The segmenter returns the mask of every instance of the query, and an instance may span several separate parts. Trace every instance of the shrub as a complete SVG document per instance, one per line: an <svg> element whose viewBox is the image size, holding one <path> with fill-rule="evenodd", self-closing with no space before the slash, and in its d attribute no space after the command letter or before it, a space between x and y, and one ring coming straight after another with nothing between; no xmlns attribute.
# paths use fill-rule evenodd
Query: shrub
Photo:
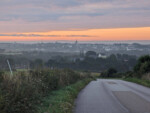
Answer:
<svg viewBox="0 0 150 113"><path fill-rule="evenodd" d="M35 112L34 109L34 105L36 104L40 104L40 98L45 96L50 92L57 89L71 84L76 82L81 79L85 78L87 76L81 76L80 73L73 71L69 69L64 69L60 70L56 69L52 70L46 69L39 69L37 70L32 70L29 72L18 72L16 73L12 76L5 74L6 75L1 75L0 94L0 113L31 113Z"/></svg>
<svg viewBox="0 0 150 113"><path fill-rule="evenodd" d="M148 74L144 74L142 77L142 79L147 80L149 80L150 82L150 73L146 73Z"/></svg>
<svg viewBox="0 0 150 113"><path fill-rule="evenodd" d="M103 72L102 72L100 76L103 77L113 77L111 78L116 77L120 77L120 75L121 74L117 73L117 70L113 68L109 68L109 69Z"/></svg>
<svg viewBox="0 0 150 113"><path fill-rule="evenodd" d="M143 56L139 58L137 63L134 68L134 72L138 72L143 74L144 73L150 72L150 56L148 55L144 55L146 56Z"/></svg>
<svg viewBox="0 0 150 113"><path fill-rule="evenodd" d="M15 75L12 77L11 77L7 75L4 76L1 85L2 94L5 100L3 109L5 112L6 113L30 113L34 112L29 110L34 108L31 107L33 107L32 105L38 98L39 94L37 93L37 89L34 85L34 82L32 81L32 77L28 76L29 75L24 75L20 73L20 74Z"/></svg>

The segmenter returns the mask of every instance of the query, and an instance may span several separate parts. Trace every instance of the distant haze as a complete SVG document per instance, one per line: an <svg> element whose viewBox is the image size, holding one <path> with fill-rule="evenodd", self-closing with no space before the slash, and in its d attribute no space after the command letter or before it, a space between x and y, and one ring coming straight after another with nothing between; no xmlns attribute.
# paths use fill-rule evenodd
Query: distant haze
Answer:
<svg viewBox="0 0 150 113"><path fill-rule="evenodd" d="M78 43L82 43L85 44L83 43L96 44L133 44L134 43L146 45L150 45L150 40L131 40L133 41L129 40L117 41L111 41L107 40L109 41L78 41ZM22 43L27 44L42 43L75 43L75 41L71 41L67 40L69 41L63 40L58 40L60 41L56 40L52 40L54 41L1 41L0 43Z"/></svg>

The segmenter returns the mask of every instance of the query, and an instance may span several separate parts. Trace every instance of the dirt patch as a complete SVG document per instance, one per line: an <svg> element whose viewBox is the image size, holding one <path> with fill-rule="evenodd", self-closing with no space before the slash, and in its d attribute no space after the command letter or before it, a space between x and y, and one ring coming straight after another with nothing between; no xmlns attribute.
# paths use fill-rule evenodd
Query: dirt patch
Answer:
<svg viewBox="0 0 150 113"><path fill-rule="evenodd" d="M118 84L116 83L112 81L111 81L107 83L110 84Z"/></svg>

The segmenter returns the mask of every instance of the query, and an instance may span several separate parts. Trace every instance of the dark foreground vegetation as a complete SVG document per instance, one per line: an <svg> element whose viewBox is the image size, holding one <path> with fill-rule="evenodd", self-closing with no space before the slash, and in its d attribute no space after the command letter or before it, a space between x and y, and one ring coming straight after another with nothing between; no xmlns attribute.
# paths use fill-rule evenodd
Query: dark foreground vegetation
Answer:
<svg viewBox="0 0 150 113"><path fill-rule="evenodd" d="M149 55L145 55L145 56L140 57L138 60L136 65L134 66L133 70L125 73L118 73L116 69L112 68L109 69L101 73L100 77L107 78L123 78L125 80L137 83L145 86L150 87L150 57Z"/></svg>
<svg viewBox="0 0 150 113"><path fill-rule="evenodd" d="M42 99L47 97L50 94L55 94L55 93L51 93L55 90L68 86L66 90L68 93L74 93L69 95L71 96L75 96L78 90L79 90L85 85L79 86L70 86L69 88L69 85L73 84L80 80L83 80L87 78L90 78L90 75L86 73L81 73L73 71L68 69L64 69L60 70L56 69L51 70L47 69L37 69L39 70L23 71L19 72L15 72L13 76L12 76L7 73L0 73L0 113L36 113L38 112L35 106L36 105L41 105L45 103L42 103ZM53 102L55 101L50 99L49 101ZM74 91L73 87L75 87L75 92L71 92ZM82 84L82 83L78 83L79 85ZM60 95L58 94L56 92L56 95ZM87 83L88 82L83 82L83 83ZM57 112L53 112L51 113L55 113ZM68 99L70 98L69 96ZM58 109L60 108L55 108Z"/></svg>

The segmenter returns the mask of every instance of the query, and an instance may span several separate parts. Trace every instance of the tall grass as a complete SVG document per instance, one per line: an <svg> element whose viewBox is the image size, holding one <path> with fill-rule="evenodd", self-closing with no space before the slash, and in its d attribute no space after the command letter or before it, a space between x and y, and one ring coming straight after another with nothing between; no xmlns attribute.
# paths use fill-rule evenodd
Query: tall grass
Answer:
<svg viewBox="0 0 150 113"><path fill-rule="evenodd" d="M142 79L147 80L149 80L150 82L150 73L147 73L143 75L142 78Z"/></svg>
<svg viewBox="0 0 150 113"><path fill-rule="evenodd" d="M74 104L74 100L77 96L79 91L87 85L92 79L85 79L83 80L78 82L74 84L67 86L66 87L56 91L51 92L49 95L49 96L46 97L42 100L42 104L37 106L38 111L36 112L39 113L72 113L73 111Z"/></svg>
<svg viewBox="0 0 150 113"><path fill-rule="evenodd" d="M47 95L52 91L60 88L74 83L78 81L79 80L86 78L87 76L84 75L73 71L68 69L59 70L55 69L54 70L44 69L38 69L40 70L35 70L15 73L15 75L11 76L7 74L2 74L0 78L0 113L36 113L34 106L36 104L40 104L41 102L41 97L43 97Z"/></svg>

